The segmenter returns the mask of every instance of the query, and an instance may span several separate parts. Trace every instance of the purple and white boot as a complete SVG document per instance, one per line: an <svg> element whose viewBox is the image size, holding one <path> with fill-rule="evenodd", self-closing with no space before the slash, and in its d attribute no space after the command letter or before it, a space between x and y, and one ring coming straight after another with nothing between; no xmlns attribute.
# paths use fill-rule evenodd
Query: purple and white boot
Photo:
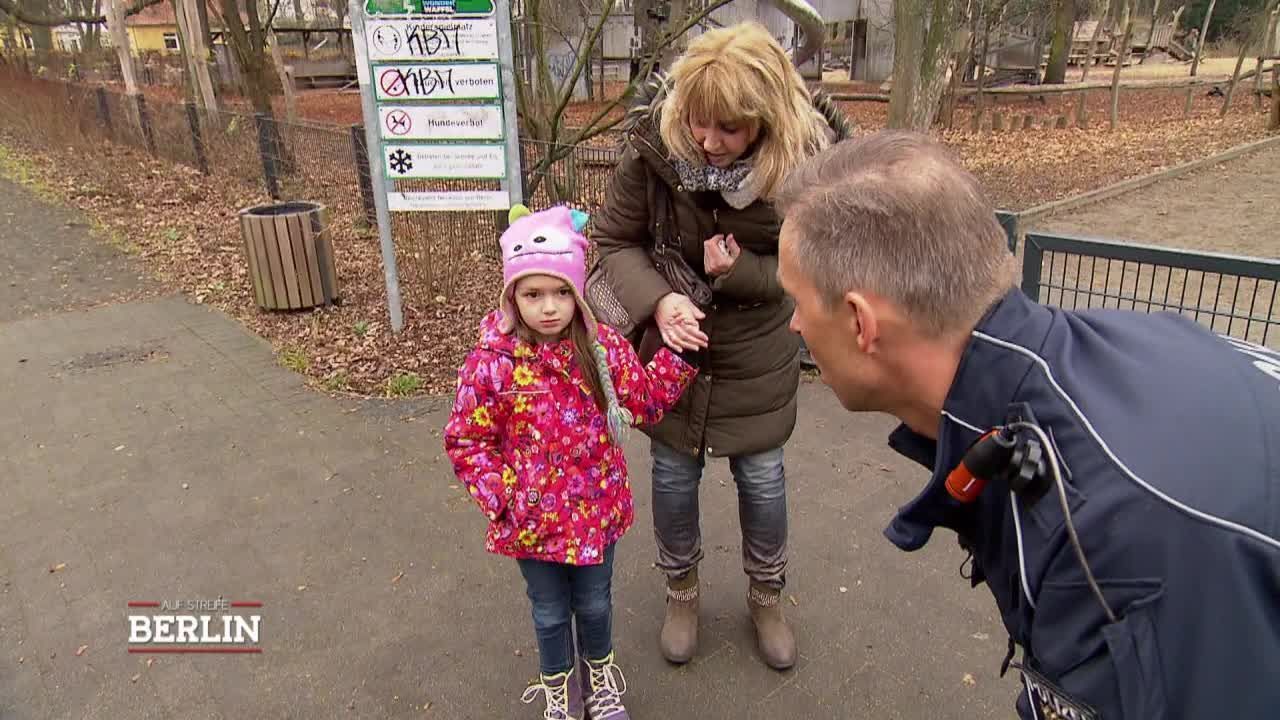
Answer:
<svg viewBox="0 0 1280 720"><path fill-rule="evenodd" d="M569 671L550 676L541 675L541 682L530 685L523 693L522 700L526 705L536 701L540 693L544 696L546 705L543 716L544 720L584 720L584 703L582 682L573 669Z"/></svg>
<svg viewBox="0 0 1280 720"><path fill-rule="evenodd" d="M612 652L605 659L597 661L583 660L579 667L582 677L582 689L585 696L586 716L588 720L629 720L629 716L620 698L626 691L626 681L616 663Z"/></svg>

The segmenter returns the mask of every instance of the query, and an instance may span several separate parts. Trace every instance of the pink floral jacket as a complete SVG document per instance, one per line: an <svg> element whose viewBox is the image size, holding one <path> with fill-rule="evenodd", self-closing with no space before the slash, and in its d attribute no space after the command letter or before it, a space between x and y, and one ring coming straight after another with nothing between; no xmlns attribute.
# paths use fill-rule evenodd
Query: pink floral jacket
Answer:
<svg viewBox="0 0 1280 720"><path fill-rule="evenodd" d="M458 477L490 520L485 549L500 555L578 565L601 564L604 550L622 536L633 522L633 502L624 452L608 435L606 421L584 381L570 341L535 345L497 330L499 311L482 321L480 344L469 354L460 372L454 409L445 429L445 447ZM655 424L675 404L697 371L665 348L644 368L632 347L618 332L601 324L598 337L605 349L620 404L634 415L636 425Z"/></svg>

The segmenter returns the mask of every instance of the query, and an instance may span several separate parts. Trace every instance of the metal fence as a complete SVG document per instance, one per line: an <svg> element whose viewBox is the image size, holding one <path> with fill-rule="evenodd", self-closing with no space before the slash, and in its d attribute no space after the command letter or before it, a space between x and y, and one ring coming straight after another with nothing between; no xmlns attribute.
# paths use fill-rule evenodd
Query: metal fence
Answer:
<svg viewBox="0 0 1280 720"><path fill-rule="evenodd" d="M1027 233L1024 246L1022 290L1034 300L1068 309L1095 308L1117 308L1150 313L1168 311L1190 317L1216 332L1280 351L1280 260L1253 258L1038 233Z"/></svg>

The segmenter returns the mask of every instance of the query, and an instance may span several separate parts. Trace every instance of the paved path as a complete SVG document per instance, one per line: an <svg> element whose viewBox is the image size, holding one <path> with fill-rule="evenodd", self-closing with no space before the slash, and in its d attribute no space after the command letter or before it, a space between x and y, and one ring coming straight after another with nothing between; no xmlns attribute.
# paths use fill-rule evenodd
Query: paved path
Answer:
<svg viewBox="0 0 1280 720"><path fill-rule="evenodd" d="M0 718L533 718L540 714L517 700L537 665L527 605L515 563L482 552L483 519L456 485L440 451L441 403L336 400L306 389L299 377L275 364L267 344L217 312L173 296L112 305L111 298L146 286L132 260L96 242L71 216L8 184L0 184L0 268L0 484ZM723 462L704 481L705 592L702 655L686 668L669 668L656 651L663 601L649 522L648 463L642 439L630 446L640 520L620 546L615 582L616 646L629 683L628 704L635 718L1009 718L1016 683L996 676L1006 646L987 591L959 578L962 555L948 532L914 555L898 552L880 534L895 508L915 494L926 475L886 450L887 418L849 416L819 386L804 386L801 424L789 453L793 559L786 610L798 628L802 657L796 670L778 675L758 662L745 609L733 487ZM143 656L126 654L128 601L221 597L262 602L261 656Z"/></svg>

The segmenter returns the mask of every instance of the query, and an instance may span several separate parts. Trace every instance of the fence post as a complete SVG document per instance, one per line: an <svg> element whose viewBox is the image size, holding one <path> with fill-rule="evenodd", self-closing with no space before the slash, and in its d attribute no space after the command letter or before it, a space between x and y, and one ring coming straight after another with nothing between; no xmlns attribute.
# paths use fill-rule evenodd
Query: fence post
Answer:
<svg viewBox="0 0 1280 720"><path fill-rule="evenodd" d="M1016 255L1017 251L1018 237L1018 214L1005 211L996 211L996 218L1005 234L1007 239L1010 252Z"/></svg>
<svg viewBox="0 0 1280 720"><path fill-rule="evenodd" d="M356 163L359 188L366 221L371 226L376 226L376 208L373 193L372 180L364 124L353 124L350 128L353 149Z"/></svg>
<svg viewBox="0 0 1280 720"><path fill-rule="evenodd" d="M142 93L138 93L135 97L139 116L139 122L143 135L145 144L149 154L153 157L157 155L154 136L146 104L145 97Z"/></svg>
<svg viewBox="0 0 1280 720"><path fill-rule="evenodd" d="M257 128L259 151L263 167L264 177L268 193L273 200L278 200L280 196L277 162L270 124L272 120L264 113L255 113L255 119Z"/></svg>
<svg viewBox="0 0 1280 720"><path fill-rule="evenodd" d="M1024 255L1022 273L1022 290L1032 301L1039 302L1043 255L1041 247L1036 243L1033 235L1028 235L1024 244Z"/></svg>
<svg viewBox="0 0 1280 720"><path fill-rule="evenodd" d="M194 103L184 103L194 151L197 167L203 175L210 175L208 161L203 141L199 117Z"/></svg>
<svg viewBox="0 0 1280 720"><path fill-rule="evenodd" d="M108 137L114 136L106 89L100 86L96 88L95 93L97 100L97 108L100 121Z"/></svg>

